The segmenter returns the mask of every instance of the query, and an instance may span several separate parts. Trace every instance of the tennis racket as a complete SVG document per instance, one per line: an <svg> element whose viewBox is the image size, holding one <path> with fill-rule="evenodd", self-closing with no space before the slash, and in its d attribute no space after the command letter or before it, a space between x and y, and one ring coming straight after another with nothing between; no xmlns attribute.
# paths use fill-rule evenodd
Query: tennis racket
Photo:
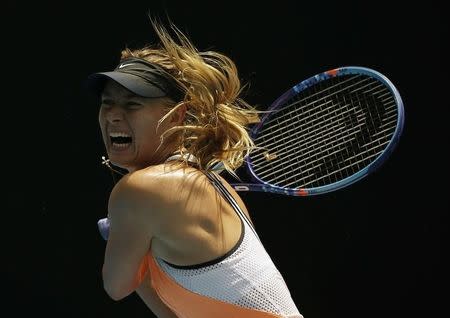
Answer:
<svg viewBox="0 0 450 318"><path fill-rule="evenodd" d="M299 83L283 94L270 106L269 111L249 133L258 148L246 158L245 164L253 183L238 183L231 184L236 191L261 191L296 196L316 195L338 190L350 185L374 172L388 159L398 142L402 132L404 121L404 110L400 94L388 78L376 71L368 68L351 66L333 69L314 76Z"/></svg>

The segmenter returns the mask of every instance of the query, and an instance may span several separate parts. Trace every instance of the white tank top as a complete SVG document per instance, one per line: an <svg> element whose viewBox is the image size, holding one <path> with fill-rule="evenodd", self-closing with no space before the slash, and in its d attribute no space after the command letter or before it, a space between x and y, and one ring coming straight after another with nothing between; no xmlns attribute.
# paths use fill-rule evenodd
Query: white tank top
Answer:
<svg viewBox="0 0 450 318"><path fill-rule="evenodd" d="M297 318L303 318L292 299L290 292L282 276L274 264L258 237L250 222L232 196L213 172L207 172L206 175L214 186L231 205L241 220L242 229L240 238L237 243L229 252L215 260L193 266L176 266L156 257L156 259L162 270L183 287L193 292L222 301L238 305L247 308L262 310L284 317Z"/></svg>

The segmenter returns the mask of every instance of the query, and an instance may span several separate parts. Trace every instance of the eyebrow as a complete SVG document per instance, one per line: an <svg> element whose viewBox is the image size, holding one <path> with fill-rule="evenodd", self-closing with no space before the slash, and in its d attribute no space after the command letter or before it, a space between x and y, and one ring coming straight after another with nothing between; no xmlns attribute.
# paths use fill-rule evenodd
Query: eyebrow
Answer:
<svg viewBox="0 0 450 318"><path fill-rule="evenodd" d="M120 97L120 98L127 99L138 98L142 98L139 96L131 93L127 93L127 94ZM107 93L102 93L101 97L103 98L110 99L114 99L114 97Z"/></svg>

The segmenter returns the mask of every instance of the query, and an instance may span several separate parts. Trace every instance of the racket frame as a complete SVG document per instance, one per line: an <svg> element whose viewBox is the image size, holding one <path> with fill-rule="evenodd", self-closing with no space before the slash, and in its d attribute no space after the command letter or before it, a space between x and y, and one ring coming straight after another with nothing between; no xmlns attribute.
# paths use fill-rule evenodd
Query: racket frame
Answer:
<svg viewBox="0 0 450 318"><path fill-rule="evenodd" d="M270 184L260 179L252 168L252 163L249 155L245 160L246 169L249 173L251 178L254 183L235 183L229 184L237 191L249 191L268 192L287 195L298 196L306 196L322 194L334 191L348 186L360 180L380 167L391 154L398 142L403 129L404 121L404 112L402 100L398 91L390 80L385 76L379 72L369 68L357 66L346 66L344 67L336 68L313 76L297 84L283 94L274 101L261 121L250 130L250 135L252 139L256 138L260 129L263 127L265 120L271 117L271 113L284 105L285 102L302 91L320 82L334 77L346 75L365 75L377 79L385 85L391 92L394 97L398 113L396 127L393 136L382 153L377 156L370 164L354 174L336 182L323 186L311 188L285 188Z"/></svg>

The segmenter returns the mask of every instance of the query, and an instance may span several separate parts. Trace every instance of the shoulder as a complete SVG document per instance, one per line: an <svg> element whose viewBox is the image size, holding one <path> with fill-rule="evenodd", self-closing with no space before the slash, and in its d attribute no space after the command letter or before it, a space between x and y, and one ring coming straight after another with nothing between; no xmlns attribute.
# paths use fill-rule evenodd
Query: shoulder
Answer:
<svg viewBox="0 0 450 318"><path fill-rule="evenodd" d="M186 210L189 200L205 196L208 188L206 177L198 170L190 167L180 168L176 168L166 165L157 165L130 173L126 175L116 184L111 193L108 205L109 217L113 219L125 221L130 218L133 222L150 223L158 228L164 228L165 221L174 217L180 218Z"/></svg>
<svg viewBox="0 0 450 318"><path fill-rule="evenodd" d="M108 203L108 217L111 223L111 226L132 228L139 226L148 227L149 224L157 225L158 221L164 213L165 208L163 194L157 186L155 181L150 174L137 171L123 176L114 187L110 195Z"/></svg>
<svg viewBox="0 0 450 318"><path fill-rule="evenodd" d="M134 202L140 202L141 200L148 201L149 196L157 201L159 200L163 200L165 196L176 188L167 187L171 185L176 187L177 183L180 186L188 185L189 182L193 181L193 177L196 172L200 173L199 171L190 167L181 168L171 166L164 164L153 166L130 173L122 177L118 183L114 187L111 193L111 199L137 200Z"/></svg>
<svg viewBox="0 0 450 318"><path fill-rule="evenodd" d="M125 206L129 209L131 209L145 205L151 202L155 204L158 200L158 193L152 185L151 178L150 178L139 171L137 172L130 173L121 178L119 182L114 186L109 199L109 207L118 207Z"/></svg>

